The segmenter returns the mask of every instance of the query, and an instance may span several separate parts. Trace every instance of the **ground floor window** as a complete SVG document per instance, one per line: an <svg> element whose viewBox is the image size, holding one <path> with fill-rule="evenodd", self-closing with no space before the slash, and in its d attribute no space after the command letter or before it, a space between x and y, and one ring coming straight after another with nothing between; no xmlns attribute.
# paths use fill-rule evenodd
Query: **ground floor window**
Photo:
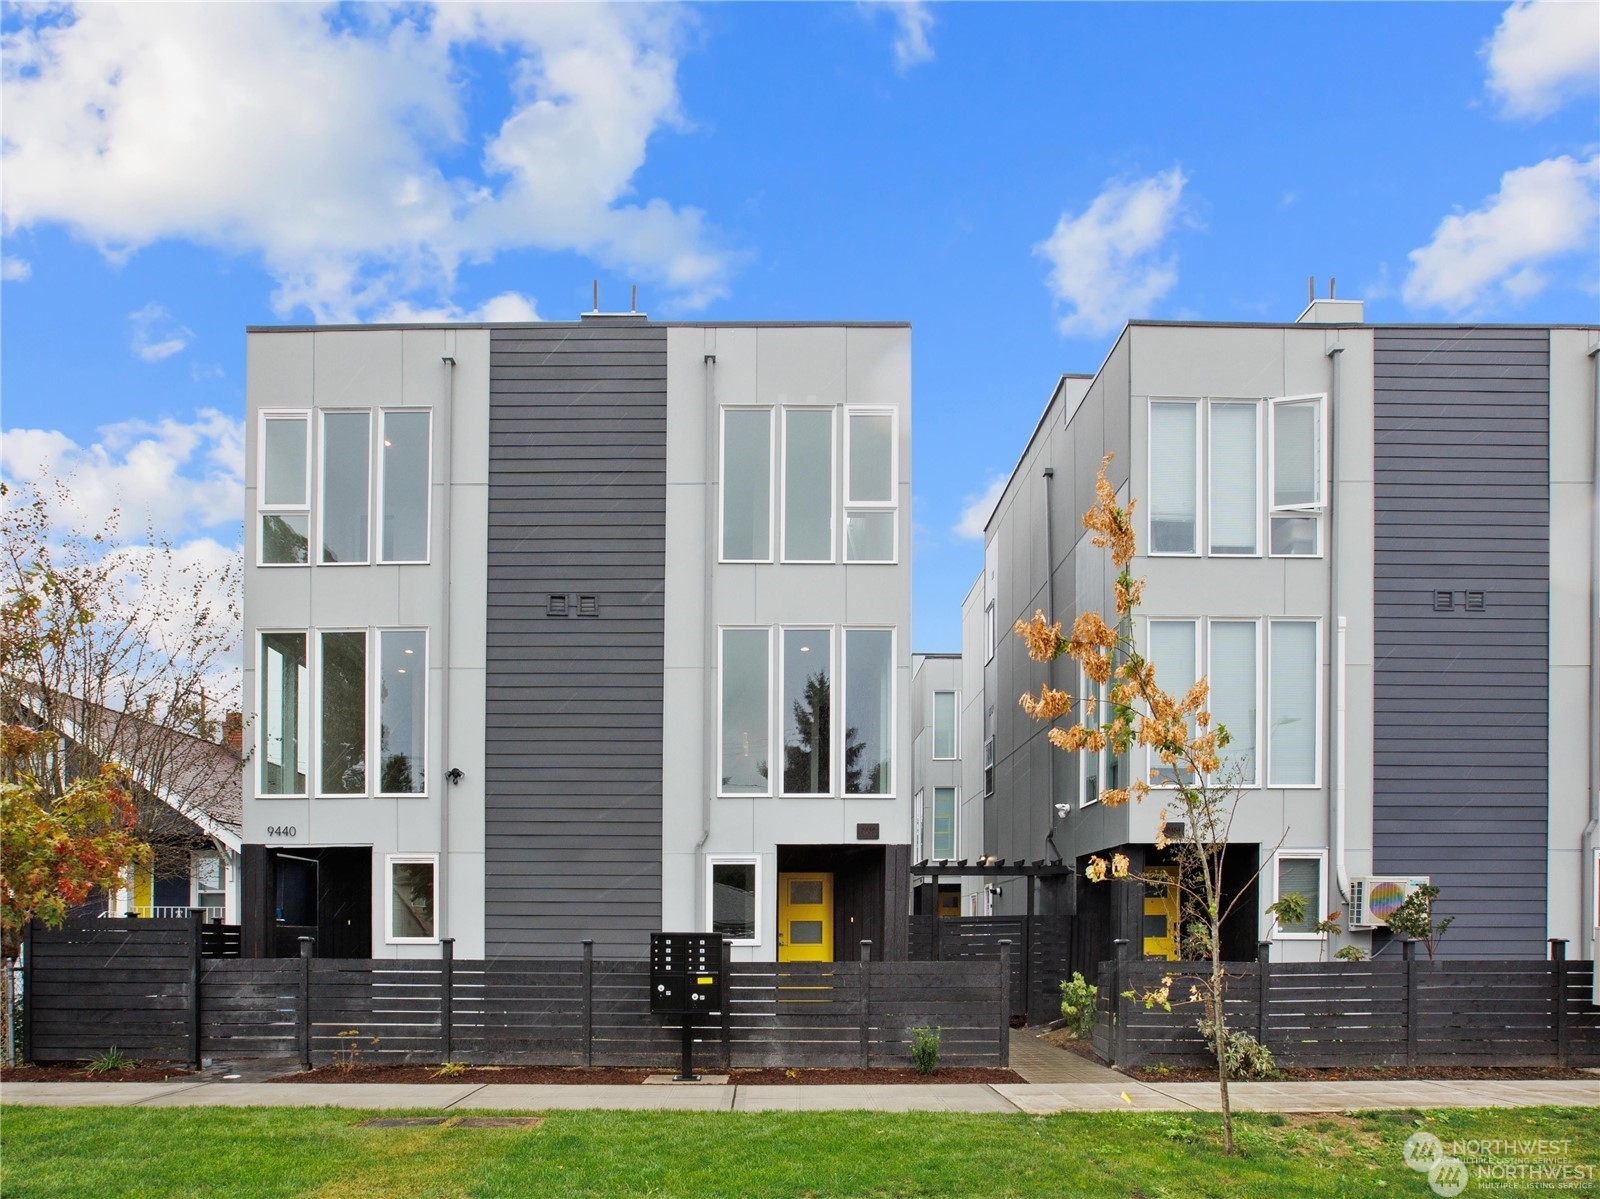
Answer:
<svg viewBox="0 0 1600 1199"><path fill-rule="evenodd" d="M1320 856L1297 856L1285 854L1278 857L1276 876L1277 881L1276 898L1281 899L1289 895L1300 895L1305 901L1304 919L1297 921L1278 920L1277 931L1279 936L1320 936L1314 926L1323 920L1325 903L1322 887L1322 860Z"/></svg>
<svg viewBox="0 0 1600 1199"><path fill-rule="evenodd" d="M758 895L759 858L712 858L709 863L707 907L710 914L711 931L718 933L733 943L751 945L759 943Z"/></svg>
<svg viewBox="0 0 1600 1199"><path fill-rule="evenodd" d="M437 855L395 856L387 857L388 887L388 912L387 939L392 942L433 941L437 939L435 922L436 900Z"/></svg>

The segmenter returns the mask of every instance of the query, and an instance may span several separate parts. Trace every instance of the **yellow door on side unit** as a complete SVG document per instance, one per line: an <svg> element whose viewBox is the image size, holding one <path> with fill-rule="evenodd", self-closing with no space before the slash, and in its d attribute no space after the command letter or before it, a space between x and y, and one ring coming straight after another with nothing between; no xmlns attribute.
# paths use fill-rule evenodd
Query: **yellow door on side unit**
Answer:
<svg viewBox="0 0 1600 1199"><path fill-rule="evenodd" d="M833 961L832 926L832 873L783 873L779 875L778 932L778 961Z"/></svg>
<svg viewBox="0 0 1600 1199"><path fill-rule="evenodd" d="M1143 954L1145 958L1163 958L1176 961L1179 926L1178 881L1176 867L1153 866L1148 869L1143 912Z"/></svg>

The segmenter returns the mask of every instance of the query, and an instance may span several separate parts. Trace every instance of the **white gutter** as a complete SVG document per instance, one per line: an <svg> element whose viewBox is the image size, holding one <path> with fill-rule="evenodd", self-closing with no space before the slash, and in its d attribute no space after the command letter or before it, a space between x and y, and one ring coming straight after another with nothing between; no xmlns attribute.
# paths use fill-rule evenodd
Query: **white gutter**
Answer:
<svg viewBox="0 0 1600 1199"><path fill-rule="evenodd" d="M1586 352L1594 366L1595 393L1591 407L1593 434L1591 488L1591 615L1589 633L1590 679L1589 714L1589 781L1590 816L1582 834L1583 860L1581 864L1580 901L1583 905L1578 922L1581 937L1587 937L1589 942L1585 956L1592 958L1600 951L1600 928L1594 927L1600 905L1600 865L1597 861L1600 845L1597 832L1600 828L1600 343ZM1595 999L1600 1003L1600 971L1596 971Z"/></svg>
<svg viewBox="0 0 1600 1199"><path fill-rule="evenodd" d="M440 625L438 659L443 666L440 692L441 746L446 772L454 768L448 765L451 754L450 717L451 670L450 643L453 584L451 499L454 483L453 452L453 428L456 417L455 390L455 331L448 330L444 333L446 353L441 360L447 371L447 409L442 429L444 442L440 455L445 465L445 484L441 499L442 507L443 543L439 554L442 567L442 613ZM449 773L441 772L436 765L433 774L443 784L437 789L440 797L440 851L436 868L434 906L435 935L442 941L446 938L451 906L449 902L450 810L454 782Z"/></svg>
<svg viewBox="0 0 1600 1199"><path fill-rule="evenodd" d="M1345 787L1346 723L1346 620L1339 612L1339 548L1336 542L1339 404L1343 345L1333 345L1326 350L1331 372L1328 427L1329 453L1328 508L1329 614L1334 636L1330 664L1329 696L1330 720L1328 755L1330 853L1341 898L1347 903L1352 895L1346 858L1346 791Z"/></svg>

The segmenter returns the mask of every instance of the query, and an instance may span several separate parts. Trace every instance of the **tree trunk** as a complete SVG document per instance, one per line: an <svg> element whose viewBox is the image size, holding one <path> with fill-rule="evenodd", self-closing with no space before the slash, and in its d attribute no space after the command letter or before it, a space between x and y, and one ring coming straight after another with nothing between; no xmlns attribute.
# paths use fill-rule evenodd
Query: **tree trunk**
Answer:
<svg viewBox="0 0 1600 1199"><path fill-rule="evenodd" d="M1220 955L1220 922L1214 922L1211 931L1212 974L1211 987L1214 1016L1213 1025L1215 1050L1217 1059L1225 1154L1231 1157L1234 1153L1233 1129L1226 1055L1226 1032L1224 1001L1224 978Z"/></svg>

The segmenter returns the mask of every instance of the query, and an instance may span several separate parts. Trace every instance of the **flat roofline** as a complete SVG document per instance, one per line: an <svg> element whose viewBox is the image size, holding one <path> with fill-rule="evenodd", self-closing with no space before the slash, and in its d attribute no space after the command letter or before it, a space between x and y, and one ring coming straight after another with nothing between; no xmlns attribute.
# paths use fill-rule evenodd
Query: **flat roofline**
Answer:
<svg viewBox="0 0 1600 1199"><path fill-rule="evenodd" d="M944 651L938 652L917 651L913 650L913 656L928 659L959 659L963 656L961 652Z"/></svg>
<svg viewBox="0 0 1600 1199"><path fill-rule="evenodd" d="M1439 329L1462 330L1495 329L1533 330L1542 329L1568 329L1591 330L1600 328L1600 324L1587 324L1579 322L1450 322L1446 321L1424 322L1363 321L1357 322L1267 322L1257 321L1243 322L1141 319L1127 321L1127 326L1262 329L1340 329L1375 330L1392 328L1409 329Z"/></svg>
<svg viewBox="0 0 1600 1199"><path fill-rule="evenodd" d="M600 321L469 322L427 322L262 325L246 325L246 333L293 333L306 332L487 329L491 330L557 328L873 328L908 329L912 327L910 321L863 321L859 320L813 321L778 320L768 321L653 321L646 319L629 324Z"/></svg>

